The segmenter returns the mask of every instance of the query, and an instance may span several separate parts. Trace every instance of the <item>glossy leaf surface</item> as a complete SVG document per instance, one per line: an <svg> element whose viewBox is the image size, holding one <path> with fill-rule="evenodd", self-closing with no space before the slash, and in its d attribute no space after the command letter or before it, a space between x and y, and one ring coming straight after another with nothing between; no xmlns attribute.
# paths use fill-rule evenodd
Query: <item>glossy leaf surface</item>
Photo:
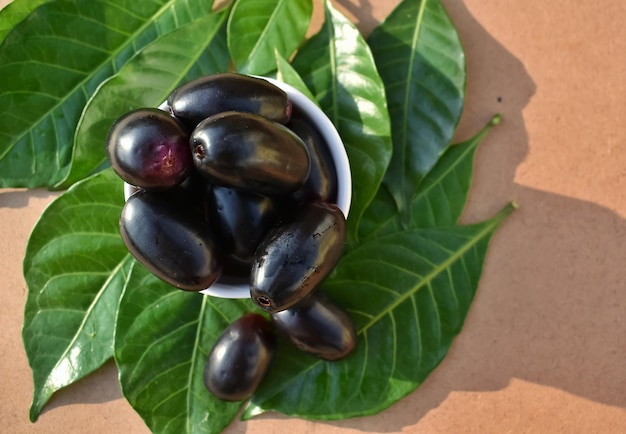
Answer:
<svg viewBox="0 0 626 434"><path fill-rule="evenodd" d="M228 25L228 45L233 62L238 72L256 75L262 75L272 71L274 67L274 50L278 51L283 57L288 58L300 44L304 37L308 28L313 8L313 0L236 0Z"/></svg>
<svg viewBox="0 0 626 434"><path fill-rule="evenodd" d="M119 235L118 221L123 201L122 183L112 171L108 170L79 183L58 198L46 209L30 237L23 266L28 292L24 318L23 337L25 348L33 374L35 387L30 416L34 421L45 404L54 392L80 379L100 366L113 355L113 324L122 290L132 260Z"/></svg>
<svg viewBox="0 0 626 434"><path fill-rule="evenodd" d="M16 108L0 124L0 185L68 185L105 166L103 141L112 120L135 107L159 105L177 84L199 75L225 70L230 59L241 72L273 75L310 95L335 123L346 145L351 164L354 189L348 226L350 243L337 267L323 283L323 290L350 313L359 336L356 351L342 361L326 362L280 344L269 374L244 411L244 419L271 410L312 419L336 419L373 414L386 408L417 388L445 356L461 327L476 293L489 241L514 206L510 205L492 219L470 226L455 226L465 203L471 181L474 151L493 122L468 141L448 148L463 105L465 76L463 52L456 32L438 0L404 0L366 42L355 27L326 0L322 29L299 48L292 64L287 61L300 43L310 19L310 0L236 0L231 14L209 15L212 0L157 0L146 3L123 0L60 0L41 6L37 14L13 18L0 11L0 41L3 22L15 27L0 46L0 74L11 77L8 84L0 81L0 102ZM219 299L177 290L153 276L130 257L119 236L118 221L122 203L122 181L108 169L76 185L49 206L32 234L23 268L29 288L23 338L35 380L35 394L31 415L34 420L53 392L81 378L115 355L124 395L154 433L217 433L236 418L245 402L227 403L214 398L203 385L203 368L213 343L228 324L247 312L259 312L250 300ZM34 5L37 1L15 0L17 4Z"/></svg>
<svg viewBox="0 0 626 434"><path fill-rule="evenodd" d="M187 22L197 14L209 13L212 2L204 0L157 0L149 2L112 2L104 0L66 0L51 2L41 5L38 10L19 23L6 37L0 47L0 105L12 108L0 118L0 187L25 187L52 186L65 177L69 167L74 132L83 108L89 97L103 80L117 72L130 57L149 42Z"/></svg>
<svg viewBox="0 0 626 434"><path fill-rule="evenodd" d="M70 172L60 186L67 186L90 174L107 163L104 149L104 145L109 129L115 120L130 110L146 107L158 107L178 85L203 75L224 72L228 66L228 56L225 39L225 22L228 10L201 17L158 39L147 46L127 63L117 74L106 81L99 87L84 109L76 131Z"/></svg>
<svg viewBox="0 0 626 434"><path fill-rule="evenodd" d="M153 432L179 434L204 433L218 433L226 427L240 410L242 403L221 401L213 396L206 388L203 382L203 370L212 346L224 329L234 320L254 309L250 300L221 299L178 290L164 283L136 264L133 269L121 302L117 320L115 342L115 358L119 369L122 388L125 397Z"/></svg>
<svg viewBox="0 0 626 434"><path fill-rule="evenodd" d="M471 184L475 151L487 134L501 120L499 115L493 118L481 131L472 138L464 142L448 147L431 171L424 178L420 184L411 205L412 213L411 228L428 227L445 227L457 224L465 205ZM387 188L383 186L362 218L360 229L360 239L364 240L402 231L402 223L393 199Z"/></svg>
<svg viewBox="0 0 626 434"><path fill-rule="evenodd" d="M494 232L514 207L510 205L495 217L480 224L442 229L418 229L405 231L364 243L344 256L336 271L322 287L353 317L358 336L357 348L352 355L338 362L326 362L293 352L279 357L264 384L254 396L244 416L251 417L261 412L272 410L295 416L316 419L336 419L373 414L387 407L414 390L441 361L446 354L454 338L460 331L477 289L488 244Z"/></svg>
<svg viewBox="0 0 626 434"><path fill-rule="evenodd" d="M403 0L395 10L373 32L368 39L386 89L392 128L394 152L385 183L396 203L405 223L410 219L410 205L421 181L434 165L451 140L463 108L466 75L464 53L457 33L439 0Z"/></svg>
<svg viewBox="0 0 626 434"><path fill-rule="evenodd" d="M353 184L359 187L353 189L350 216L348 220L348 235L351 240L356 239L358 224L360 217L375 195L381 182L391 156L390 122L386 103L384 86L376 68L369 48L356 27L345 17L334 8L330 2L325 1L325 21L321 30L304 44L293 60L293 65L315 97L324 111L337 127L346 147L352 171Z"/></svg>
<svg viewBox="0 0 626 434"><path fill-rule="evenodd" d="M275 52L277 71L276 78L285 83L290 85L302 93L313 102L317 103L315 97L308 88L298 73L288 61L279 54L281 53Z"/></svg>

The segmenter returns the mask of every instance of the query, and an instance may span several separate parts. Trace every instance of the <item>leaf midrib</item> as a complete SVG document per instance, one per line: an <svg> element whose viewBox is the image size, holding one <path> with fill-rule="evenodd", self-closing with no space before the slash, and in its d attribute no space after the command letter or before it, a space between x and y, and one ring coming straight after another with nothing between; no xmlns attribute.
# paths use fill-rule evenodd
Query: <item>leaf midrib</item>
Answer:
<svg viewBox="0 0 626 434"><path fill-rule="evenodd" d="M461 248L451 254L445 261L433 267L431 271L422 278L414 287L407 291L391 303L388 307L377 314L356 333L361 334L394 310L401 304L416 293L422 288L432 282L435 277L447 269L487 235L495 229L502 220L496 217L488 222L482 230L474 236L468 239L466 243Z"/></svg>
<svg viewBox="0 0 626 434"><path fill-rule="evenodd" d="M64 98L59 99L57 103L44 113L40 117L30 124L31 127L14 136L15 138L9 145L4 152L0 153L0 160L4 159L9 152L13 149L22 138L31 133L35 126L40 124L79 91L83 90L87 82L91 80L96 74L104 68L104 66L110 63L115 71L114 60L120 52L129 46L133 45L133 41L146 30L150 26L156 24L157 19L163 15L163 13L180 0L168 0L166 4L157 11L154 15L147 19L145 23L134 32L130 34L125 43L121 44L118 48L112 51L110 56L103 60L96 68L92 69L91 74L87 73L84 79L79 82L71 89L66 93Z"/></svg>
<svg viewBox="0 0 626 434"><path fill-rule="evenodd" d="M195 59L190 61L184 69L178 71L185 71L181 74L172 73L166 70L161 70L166 74L170 74L176 77L176 83L169 88L163 94L168 95L176 88L176 84L179 83L187 74L190 71L206 48L210 45L222 26L227 14L223 12L217 12L217 14L222 13L223 15L217 21L218 25L214 26L214 31L208 34L204 44L202 46L194 55L189 57L189 59ZM73 139L73 143L77 143L78 139L84 119L83 115L86 113L90 103L97 94L101 88L107 85L108 79L102 82L102 85L94 93L88 102L78 122ZM73 158L76 147L74 146L72 151L72 158L69 164L70 165L70 169L68 173L57 185L61 185L67 181L72 175ZM106 156L99 160L96 167L100 167L107 160ZM188 24L190 25L198 21L195 20ZM114 76L110 76L111 80L115 78Z"/></svg>
<svg viewBox="0 0 626 434"><path fill-rule="evenodd" d="M453 146L466 146L466 147L458 158L436 178L431 182L427 184L421 183L419 187L424 186L424 189L418 190L417 194L411 203L412 204L423 197L426 197L429 191L441 184L441 181L447 177L452 171L455 171L464 160L467 155L474 151L484 138L491 128L497 124L498 115L497 115L472 138L467 141ZM393 214L377 226L377 232L386 227L397 218L396 214ZM429 177L427 173L425 177Z"/></svg>
<svg viewBox="0 0 626 434"><path fill-rule="evenodd" d="M261 42L265 39L265 36L269 30L269 29L273 23L277 18L279 10L283 8L285 4L285 0L279 0L276 6L273 10L268 20L261 33L258 37L257 42L253 47L249 54L248 59L254 59L255 54L257 53L261 46Z"/></svg>
<svg viewBox="0 0 626 434"><path fill-rule="evenodd" d="M331 82L331 91L333 96L332 101L332 107L333 123L337 126L339 121L338 96L338 88L337 83L338 79L337 70L336 47L335 48L336 39L334 31L334 26L329 25L333 20L331 6L328 0L325 1L325 19L328 24L327 26L329 42L329 57L331 73L334 78Z"/></svg>
<svg viewBox="0 0 626 434"><path fill-rule="evenodd" d="M468 146L462 153L461 157L457 160L439 176L432 182L426 185L424 189L419 191L411 203L410 206L416 201L422 198L427 196L428 192L437 186L441 184L441 181L460 165L464 158L475 149L478 141ZM378 227L377 232L386 227L396 219L398 215L394 214L388 218L383 221ZM457 145L462 147L462 144ZM420 184L423 185L424 183Z"/></svg>
<svg viewBox="0 0 626 434"><path fill-rule="evenodd" d="M35 406L40 409L40 402L43 392L51 388L55 390L55 384L51 381L52 375L66 357L68 353L73 347L75 343L78 339L86 323L91 316L100 299L102 298L110 284L120 271L127 263L132 258L130 254L126 254L110 274L108 279L102 284L95 298L86 311L82 322L69 343L64 350L61 356L49 372L44 383L37 393L39 399L36 400L37 406L34 401L31 408L31 417Z"/></svg>
<svg viewBox="0 0 626 434"><path fill-rule="evenodd" d="M199 325L196 332L191 359L188 380L186 387L186 405L187 417L185 418L186 424L186 429L185 433L192 433L193 431L191 424L191 410L194 406L192 404L193 400L192 385L194 376L196 372L196 366L198 359L198 353L200 350L200 337L203 329L202 325L202 321L205 316L205 311L208 303L207 302L208 296L202 296L202 302L198 318L198 323Z"/></svg>
<svg viewBox="0 0 626 434"><path fill-rule="evenodd" d="M402 125L401 133L402 135L400 140L402 161L406 161L407 134L410 110L409 107L412 94L410 91L415 60L417 53L417 46L419 42L419 37L423 21L425 7L428 0L421 0L420 6L412 39L410 55L408 61L408 67L406 84L404 94ZM400 178L403 185L402 191L407 192L406 184L409 180L407 176L403 176ZM400 169L403 174L406 170L404 164L400 164Z"/></svg>
<svg viewBox="0 0 626 434"><path fill-rule="evenodd" d="M475 246L482 238L495 229L512 210L516 208L516 204L510 204L491 219L487 221L488 223L476 236L469 238L459 253L451 255L451 257L443 263L436 267L429 273L415 286L403 296L394 302L380 314L373 317L370 321L357 331L357 335L361 335L365 332L381 318L386 315L417 292L425 285L429 283L441 272L458 259L471 248ZM286 389L291 384L323 362L321 359L306 367L298 374L293 376L290 380L284 383L284 387L278 389L268 397L268 399L276 395L281 391Z"/></svg>

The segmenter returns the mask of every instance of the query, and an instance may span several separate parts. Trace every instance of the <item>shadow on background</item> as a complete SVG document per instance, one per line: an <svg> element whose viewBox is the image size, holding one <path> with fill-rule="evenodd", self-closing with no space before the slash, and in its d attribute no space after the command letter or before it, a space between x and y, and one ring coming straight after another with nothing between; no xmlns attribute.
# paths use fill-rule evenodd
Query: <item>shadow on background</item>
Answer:
<svg viewBox="0 0 626 434"><path fill-rule="evenodd" d="M514 174L528 153L528 139L522 113L535 92L535 85L521 61L487 33L461 1L443 0L445 5L461 36L468 64L468 82L465 111L457 132L457 141L470 137L496 113L502 113L503 121L487 138L478 150L475 180L463 221L469 224L490 217L510 200L516 200L520 207L495 235L486 263L480 287L464 328L447 357L418 390L386 410L388 418L367 417L327 423L334 426L373 432L401 431L404 426L414 425L431 410L439 406L454 391L494 391L506 388L513 378L555 388L607 405L626 407L626 380L623 365L626 359L624 314L625 248L626 224L617 214L599 205L528 188L514 183ZM56 394L44 412L66 404L103 402L121 398L115 367L109 362L104 368L71 387ZM340 7L361 17L357 23L367 34L375 24L370 2L363 0L337 0ZM245 432L247 423L235 423L228 432ZM276 420L287 419L280 415L268 414L260 417Z"/></svg>
<svg viewBox="0 0 626 434"><path fill-rule="evenodd" d="M521 206L496 233L487 258L481 284L463 330L452 346L449 355L416 391L390 408L386 418L369 417L333 422L332 425L372 432L401 431L403 427L414 425L430 411L441 405L453 391L483 392L505 389L513 378L559 389L599 403L626 408L626 375L623 363L626 358L625 290L626 222L614 212L596 204L525 187L514 182L515 169L525 160L528 149L528 137L524 123L523 111L535 93L536 87L521 61L491 36L471 14L462 1L442 0L459 32L466 53L468 80L465 110L455 138L457 142L473 135L495 113L502 113L504 121L490 133L478 150L474 183L463 219L463 223L473 223L491 216L512 199ZM368 1L339 0L346 10L356 12L357 4L367 8ZM370 29L372 20L363 17L362 23Z"/></svg>
<svg viewBox="0 0 626 434"><path fill-rule="evenodd" d="M59 407L76 404L97 404L122 399L122 395L119 383L117 368L113 360L109 360L100 368L86 377L68 387L57 391L50 400L48 404L44 407L40 417L44 417L45 413L50 412Z"/></svg>
<svg viewBox="0 0 626 434"><path fill-rule="evenodd" d="M9 189L0 191L0 208L13 208L15 209L28 207L30 198L34 198L43 199L50 198L58 194L44 189L32 189L27 192L22 189Z"/></svg>

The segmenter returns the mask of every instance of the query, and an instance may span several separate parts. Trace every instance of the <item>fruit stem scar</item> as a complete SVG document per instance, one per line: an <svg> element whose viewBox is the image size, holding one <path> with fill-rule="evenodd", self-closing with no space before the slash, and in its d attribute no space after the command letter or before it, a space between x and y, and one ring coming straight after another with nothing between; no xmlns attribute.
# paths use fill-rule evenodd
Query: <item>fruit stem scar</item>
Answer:
<svg viewBox="0 0 626 434"><path fill-rule="evenodd" d="M268 297L264 296L259 296L258 298L257 296L257 301L261 306L268 307L271 305L271 301Z"/></svg>
<svg viewBox="0 0 626 434"><path fill-rule="evenodd" d="M204 149L201 144L197 144L194 148L194 152L197 158L202 159L206 156Z"/></svg>

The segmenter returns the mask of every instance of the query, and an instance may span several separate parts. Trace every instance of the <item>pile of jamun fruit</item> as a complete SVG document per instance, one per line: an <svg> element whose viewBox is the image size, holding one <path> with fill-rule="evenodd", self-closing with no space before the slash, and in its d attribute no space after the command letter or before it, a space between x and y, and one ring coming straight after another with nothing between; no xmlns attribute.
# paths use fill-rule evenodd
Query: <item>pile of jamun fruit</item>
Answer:
<svg viewBox="0 0 626 434"><path fill-rule="evenodd" d="M120 232L129 252L151 273L174 287L188 291L202 291L218 281L229 283L249 283L251 300L264 312L244 314L225 329L210 352L204 372L204 384L217 398L233 401L250 398L266 374L276 351L276 330L303 351L326 360L338 360L352 352L356 344L355 330L348 313L317 288L339 262L345 243L345 216L335 203L337 192L337 174L326 142L304 112L292 104L286 92L265 79L234 73L222 73L197 78L175 89L161 108L142 108L127 112L113 123L106 141L107 158L117 175L136 190L125 202L120 219Z"/></svg>

